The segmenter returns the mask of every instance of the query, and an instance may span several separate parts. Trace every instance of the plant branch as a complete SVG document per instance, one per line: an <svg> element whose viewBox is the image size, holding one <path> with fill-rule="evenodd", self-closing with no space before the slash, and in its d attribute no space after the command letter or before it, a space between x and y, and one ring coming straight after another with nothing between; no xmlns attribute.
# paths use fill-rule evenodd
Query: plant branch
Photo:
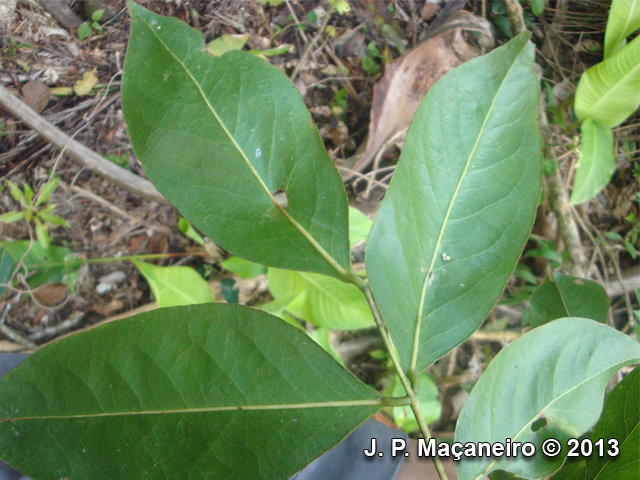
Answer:
<svg viewBox="0 0 640 480"><path fill-rule="evenodd" d="M351 280L363 292L371 310L375 321L390 357L410 401L410 405L424 438L428 441L432 437L422 414L417 394L419 387L419 383L416 372L413 370L406 374L398 357L387 328L377 305L371 291L369 284L354 274ZM435 456L432 459L441 480L449 480L439 457Z"/></svg>

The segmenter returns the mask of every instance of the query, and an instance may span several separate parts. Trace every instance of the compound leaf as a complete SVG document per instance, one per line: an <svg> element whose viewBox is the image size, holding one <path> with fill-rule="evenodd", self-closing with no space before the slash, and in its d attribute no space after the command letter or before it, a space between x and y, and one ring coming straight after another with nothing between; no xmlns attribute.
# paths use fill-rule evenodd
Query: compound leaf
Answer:
<svg viewBox="0 0 640 480"><path fill-rule="evenodd" d="M430 89L415 116L389 190L376 217L366 250L366 266L373 293L393 338L404 366L422 370L470 336L478 327L498 299L514 269L533 223L541 185L542 170L541 143L536 123L539 86L532 68L534 49L526 33L487 55L470 61L449 72Z"/></svg>
<svg viewBox="0 0 640 480"><path fill-rule="evenodd" d="M55 342L34 354L0 380L0 457L32 479L80 478L84 480L191 479L231 480L262 479L280 480L296 472L344 438L349 432L381 408L381 395L358 381L307 335L279 319L260 311L236 305L209 304L156 310L116 322Z"/></svg>
<svg viewBox="0 0 640 480"><path fill-rule="evenodd" d="M347 201L340 177L325 149L309 113L295 87L284 74L265 61L245 52L231 51L216 59L206 51L202 34L176 19L156 15L129 1L132 25L122 84L123 107L133 147L147 174L157 188L203 233L230 252L257 263L342 277L350 268ZM280 205L275 196L279 190L285 192L287 206Z"/></svg>
<svg viewBox="0 0 640 480"><path fill-rule="evenodd" d="M537 453L531 457L487 457L467 458L457 464L459 480L479 480L492 471L500 469L509 471L524 479L538 479L551 474L561 466L567 453L567 439L581 436L596 423L601 411L605 387L614 373L626 365L640 362L640 344L624 334L606 325L591 320L578 318L564 318L535 329L508 345L493 359L467 399L458 420L455 438L457 442L500 442L504 444L508 437L513 442L532 442ZM556 439L562 446L562 451L555 458L542 455L541 443L548 439Z"/></svg>
<svg viewBox="0 0 640 480"><path fill-rule="evenodd" d="M556 319L567 317L577 317L593 319L601 323L605 323L609 309L609 298L603 287L596 282L555 272L553 278L547 277L543 284L534 291L529 299L533 314L530 325L535 328Z"/></svg>

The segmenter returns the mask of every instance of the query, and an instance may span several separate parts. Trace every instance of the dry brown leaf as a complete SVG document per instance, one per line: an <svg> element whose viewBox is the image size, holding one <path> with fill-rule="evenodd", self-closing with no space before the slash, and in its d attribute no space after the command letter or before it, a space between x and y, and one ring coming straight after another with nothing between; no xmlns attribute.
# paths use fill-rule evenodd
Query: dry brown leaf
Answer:
<svg viewBox="0 0 640 480"><path fill-rule="evenodd" d="M124 307L124 303L118 299L114 299L107 303L103 303L99 305L95 305L91 308L99 315L108 316L123 308Z"/></svg>
<svg viewBox="0 0 640 480"><path fill-rule="evenodd" d="M477 55L462 37L462 29L479 31L490 39L490 27L488 22L465 11L460 11L453 15L434 31L434 36L421 43L388 66L383 77L374 87L369 133L366 149L351 169L362 172L372 161L388 140L402 138L401 133L407 129L423 98L431 86L447 72ZM352 178L353 174L348 172L342 176L345 181Z"/></svg>
<svg viewBox="0 0 640 480"><path fill-rule="evenodd" d="M50 90L44 83L38 80L32 80L25 84L22 89L22 95L25 103L37 113L41 113L46 106L50 97Z"/></svg>
<svg viewBox="0 0 640 480"><path fill-rule="evenodd" d="M36 301L43 306L48 307L54 307L66 298L68 290L64 284L60 283L51 283L40 286L32 292Z"/></svg>

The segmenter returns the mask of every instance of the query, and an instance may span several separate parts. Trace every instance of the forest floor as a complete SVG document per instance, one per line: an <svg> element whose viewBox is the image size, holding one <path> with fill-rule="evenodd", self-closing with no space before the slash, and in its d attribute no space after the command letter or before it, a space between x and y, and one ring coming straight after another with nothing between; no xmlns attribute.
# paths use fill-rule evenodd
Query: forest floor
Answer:
<svg viewBox="0 0 640 480"><path fill-rule="evenodd" d="M401 151L404 131L426 89L447 70L491 48L483 39L490 38L497 47L511 36L501 2L421 0L351 0L349 11L339 13L325 0L260 1L137 0L157 14L176 17L202 32L207 43L222 37L246 50L272 51L265 58L291 78L312 113L328 151L343 177L351 204L373 218L387 188ZM11 270L0 290L0 352L30 351L64 335L155 307L148 284L132 263L118 258L159 253L158 265L188 265L208 279L217 301L229 300L228 287L239 290L239 303L258 305L271 299L265 274L245 280L219 265L230 254L209 244L202 246L180 232L178 210L118 186L71 158L0 104L0 214L20 210L4 180L38 191L54 172L59 181L49 201L66 224L48 229L53 250L39 250L31 268ZM604 286L611 300L610 324L633 336L638 336L638 191L640 119L637 113L614 130L616 170L608 186L592 200L563 211L575 221L577 245L570 249L548 186L552 181L564 196L569 195L578 158L579 126L574 123L572 101L579 78L586 69L600 61L609 2L592 0L550 2L539 17L532 12L529 1L524 2L525 20L536 46L536 63L550 124L546 138L557 161L547 160L545 186L534 230L505 293L479 332L429 368L439 388L443 412L433 428L442 438L451 437L456 417L470 388L500 348L523 333L521 318L531 292L554 269L595 280ZM136 175L146 178L129 142L119 91L131 20L123 0L103 2L67 2L78 17L91 22L92 11L107 6L100 23L74 28L55 20L36 0L0 0L0 83L37 112L40 117L81 144ZM391 373L378 353L382 344L374 330L332 333L329 339L356 375L381 389ZM393 62L436 35L446 38L445 50L427 49L405 64L410 71L374 92ZM23 220L0 225L0 241L6 246L15 241L37 241L36 225ZM78 268L66 272L61 260L71 252L84 261ZM355 262L362 262L362 247L353 253ZM395 109L383 103L394 97ZM469 15L456 14L463 8Z"/></svg>

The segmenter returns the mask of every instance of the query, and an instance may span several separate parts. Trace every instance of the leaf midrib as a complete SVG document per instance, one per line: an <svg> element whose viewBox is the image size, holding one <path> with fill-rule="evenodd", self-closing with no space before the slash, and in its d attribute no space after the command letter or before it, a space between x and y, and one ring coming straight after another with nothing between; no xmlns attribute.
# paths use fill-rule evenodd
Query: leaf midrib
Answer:
<svg viewBox="0 0 640 480"><path fill-rule="evenodd" d="M40 420L93 418L102 417L134 416L139 415L156 415L179 414L208 413L230 411L250 411L273 410L284 410L318 408L324 408L370 406L376 406L383 407L384 398L378 398L376 399L348 400L343 401L323 402L315 402L290 404L243 405L214 407L175 409L142 411L98 413L92 414L62 415L47 415L0 419L0 423L32 420L36 419Z"/></svg>
<svg viewBox="0 0 640 480"><path fill-rule="evenodd" d="M525 42L520 51L512 63L505 75L493 99L490 107L484 120L471 152L468 157L466 163L448 207L434 247L432 257L424 279L419 300L415 326L414 339L412 349L412 354L409 367L409 371L415 370L417 364L422 316L423 312L427 289L440 246L448 221L452 208L455 203L462 184L466 176L471 161L475 154L480 140L483 135L488 120L493 112L496 101L500 94L507 78L529 42Z"/></svg>
<svg viewBox="0 0 640 480"><path fill-rule="evenodd" d="M147 27L157 40L181 67L194 84L209 110L241 156L244 161L274 206L294 228L296 228L309 243L338 274L343 277L347 277L347 271L325 250L305 228L301 225L279 204L270 190L251 163L245 153L239 145L215 110L198 82L183 62L168 47L151 26L142 16L138 14L139 18Z"/></svg>
<svg viewBox="0 0 640 480"><path fill-rule="evenodd" d="M628 364L639 360L638 358L634 359L632 359L620 362L585 379L572 387L553 399L548 403L512 437L512 442L515 442L523 432L547 410L551 406L562 398L578 388L601 375L607 371L611 371L613 368L616 371ZM479 475L474 478L474 480L480 480L490 472L491 467L499 460L492 460Z"/></svg>

